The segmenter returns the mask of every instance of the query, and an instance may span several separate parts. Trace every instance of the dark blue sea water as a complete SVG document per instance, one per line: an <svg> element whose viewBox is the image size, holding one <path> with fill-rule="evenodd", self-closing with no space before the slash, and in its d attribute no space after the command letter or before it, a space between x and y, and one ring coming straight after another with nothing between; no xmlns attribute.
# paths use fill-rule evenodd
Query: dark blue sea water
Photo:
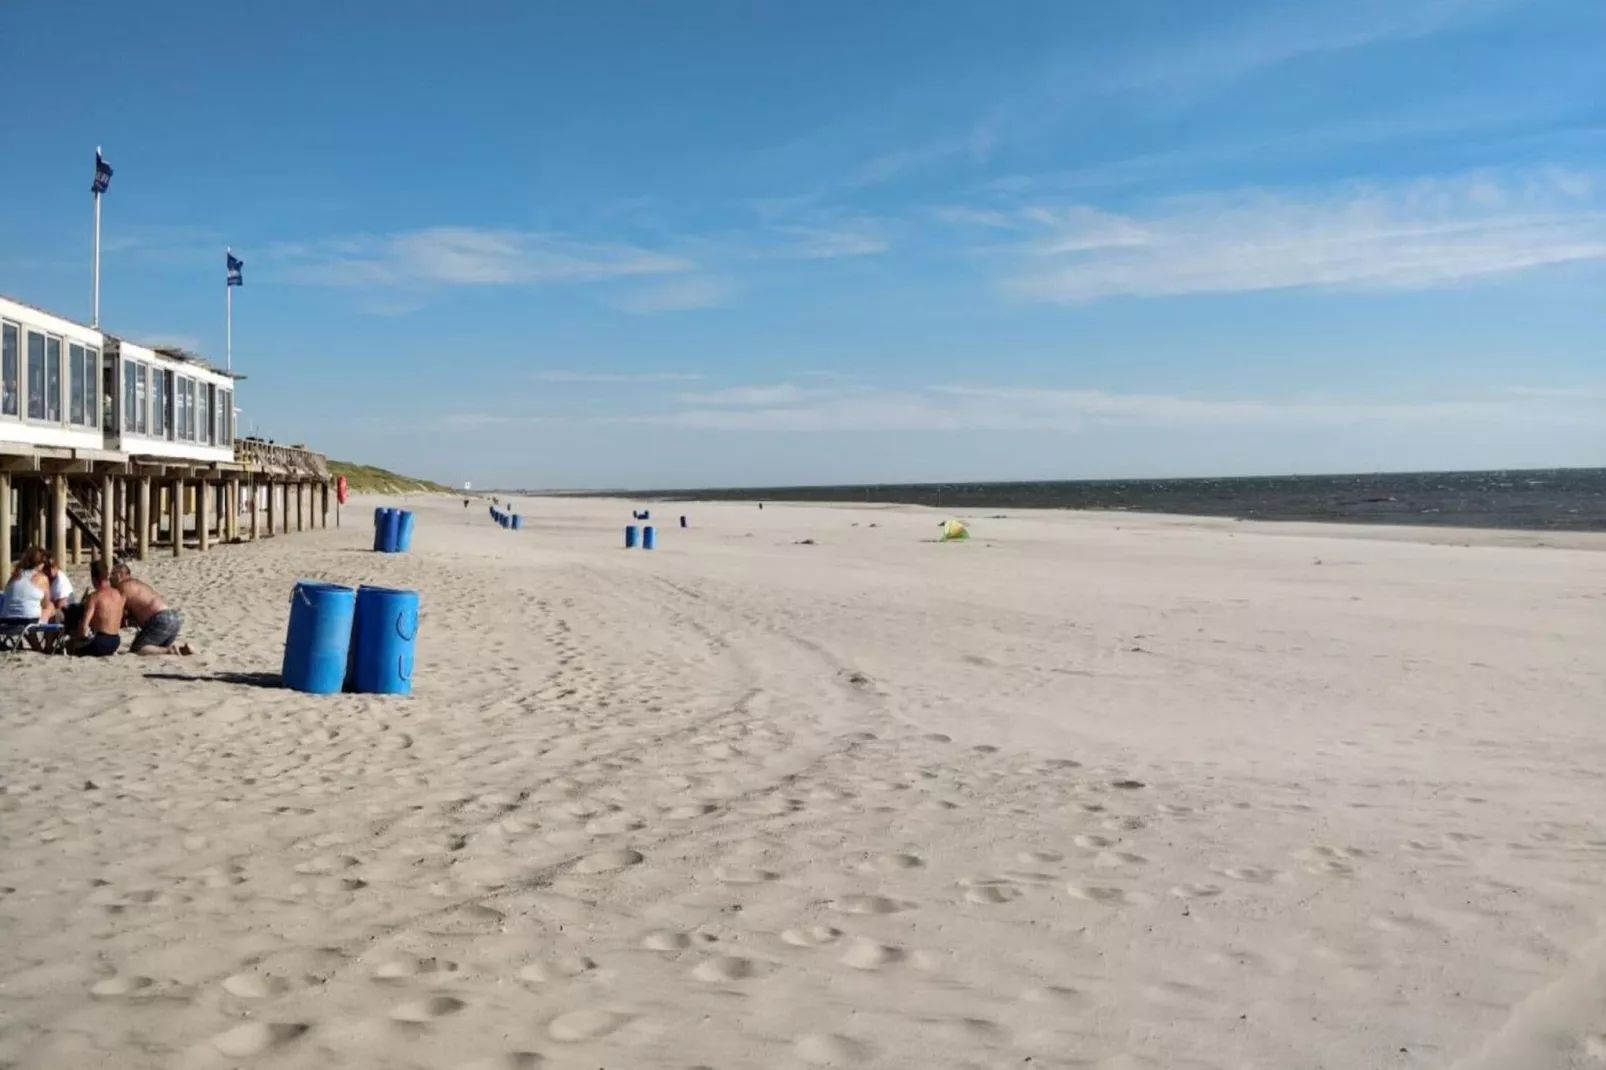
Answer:
<svg viewBox="0 0 1606 1070"><path fill-rule="evenodd" d="M854 501L938 506L960 512L1005 508L1039 508L1136 511L1263 520L1393 524L1562 531L1606 531L1606 468L1545 470L1198 479L858 485L657 491L639 495L664 500Z"/></svg>

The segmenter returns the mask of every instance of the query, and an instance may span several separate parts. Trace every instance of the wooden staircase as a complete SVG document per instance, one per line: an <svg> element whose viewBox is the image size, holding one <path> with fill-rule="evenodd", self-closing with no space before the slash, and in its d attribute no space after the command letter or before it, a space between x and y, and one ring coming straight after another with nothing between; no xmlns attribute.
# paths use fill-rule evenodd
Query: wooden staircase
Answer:
<svg viewBox="0 0 1606 1070"><path fill-rule="evenodd" d="M84 545L98 555L101 549L101 488L92 484L77 484L69 482L67 494L67 512L70 523L81 531ZM131 557L137 547L137 533L122 515L114 516L114 535L113 558Z"/></svg>

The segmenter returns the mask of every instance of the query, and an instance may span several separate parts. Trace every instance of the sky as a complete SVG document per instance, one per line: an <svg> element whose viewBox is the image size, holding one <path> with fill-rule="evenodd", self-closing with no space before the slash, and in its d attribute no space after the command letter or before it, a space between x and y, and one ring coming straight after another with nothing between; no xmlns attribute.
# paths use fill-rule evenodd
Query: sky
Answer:
<svg viewBox="0 0 1606 1070"><path fill-rule="evenodd" d="M1606 5L1597 0L897 0L648 0L282 3L0 4L0 103L9 133L0 182L0 292L80 321L89 319L93 157L98 144L116 172L103 202L102 323L110 332L225 357L224 246L245 262L232 331L243 428L455 485L546 488L1139 477L1606 465Z"/></svg>

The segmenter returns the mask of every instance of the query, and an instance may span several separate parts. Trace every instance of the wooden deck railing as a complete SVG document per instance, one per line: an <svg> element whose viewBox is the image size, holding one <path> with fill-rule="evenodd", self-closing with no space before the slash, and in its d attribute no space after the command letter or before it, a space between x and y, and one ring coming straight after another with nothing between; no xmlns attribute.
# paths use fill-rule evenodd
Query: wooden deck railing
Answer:
<svg viewBox="0 0 1606 1070"><path fill-rule="evenodd" d="M253 472L281 476L326 481L330 478L327 457L298 445L285 446L257 438L246 437L235 441L235 458L238 463L248 466Z"/></svg>

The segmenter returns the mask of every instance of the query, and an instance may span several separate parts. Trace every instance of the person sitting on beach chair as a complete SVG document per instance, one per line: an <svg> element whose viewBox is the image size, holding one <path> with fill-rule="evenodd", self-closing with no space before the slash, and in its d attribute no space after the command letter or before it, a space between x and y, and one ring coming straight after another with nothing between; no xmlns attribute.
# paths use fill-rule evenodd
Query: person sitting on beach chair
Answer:
<svg viewBox="0 0 1606 1070"><path fill-rule="evenodd" d="M4 637L11 640L24 639L33 650L45 652L44 640L48 631L60 631L59 626L51 627L56 608L49 600L50 582L43 570L46 555L39 547L29 547L17 562L0 597L0 627L4 628Z"/></svg>
<svg viewBox="0 0 1606 1070"><path fill-rule="evenodd" d="M70 655L82 657L108 657L116 653L120 645L120 631L125 615L125 598L119 590L111 585L109 571L105 563L97 559L91 565L91 590L80 606L73 637L67 649Z"/></svg>
<svg viewBox="0 0 1606 1070"><path fill-rule="evenodd" d="M52 619L65 624L70 630L74 627L77 607L74 603L74 587L69 577L60 568L53 556L46 554L40 570L49 582L48 601L53 608Z"/></svg>
<svg viewBox="0 0 1606 1070"><path fill-rule="evenodd" d="M176 655L190 655L195 651L187 644L179 644L178 638L183 622L182 613L169 607L161 595L149 585L132 577L131 571L125 563L119 563L112 570L110 582L125 600L125 618L139 629L130 647L132 653L143 656Z"/></svg>

